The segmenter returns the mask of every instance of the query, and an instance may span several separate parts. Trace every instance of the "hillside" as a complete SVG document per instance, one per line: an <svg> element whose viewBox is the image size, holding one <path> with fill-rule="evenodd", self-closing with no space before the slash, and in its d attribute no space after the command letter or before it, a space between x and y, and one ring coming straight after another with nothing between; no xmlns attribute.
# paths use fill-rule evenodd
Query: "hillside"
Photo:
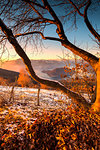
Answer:
<svg viewBox="0 0 100 150"><path fill-rule="evenodd" d="M8 81L10 82L14 82L17 77L18 79L19 73L14 71L10 71L5 69L0 68L0 77L4 77L2 78L10 80Z"/></svg>
<svg viewBox="0 0 100 150"><path fill-rule="evenodd" d="M1 77L8 80L10 83L15 82L15 81L19 76L19 72L12 71L0 68L0 77ZM32 81L35 85L36 84L38 83L36 81L32 79Z"/></svg>

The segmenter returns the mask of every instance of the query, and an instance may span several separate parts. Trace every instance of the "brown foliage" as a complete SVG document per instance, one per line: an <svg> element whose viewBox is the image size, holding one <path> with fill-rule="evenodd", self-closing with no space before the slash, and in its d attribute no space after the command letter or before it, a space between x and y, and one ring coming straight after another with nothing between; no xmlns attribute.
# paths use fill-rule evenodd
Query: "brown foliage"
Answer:
<svg viewBox="0 0 100 150"><path fill-rule="evenodd" d="M44 112L40 115L37 113L32 116L38 118L31 124L27 124L25 120L24 120L20 117L12 115L11 111L8 116L3 119L2 120L2 127L1 125L2 130L0 132L0 148L10 150L14 149L21 150L23 149L28 150L28 149L33 150L81 150L79 149L99 150L99 141L100 119L100 115L95 113L80 109L74 109L70 107L66 109L68 110L66 111L55 111L52 113L48 112ZM4 128L4 126L6 122L7 122L13 125L16 123L17 125L17 129L16 127L13 133L8 129Z"/></svg>
<svg viewBox="0 0 100 150"><path fill-rule="evenodd" d="M27 73L23 70L21 70L17 81L18 85L21 85L22 87L26 87L24 86L29 87L30 86L32 81L31 80L31 79Z"/></svg>

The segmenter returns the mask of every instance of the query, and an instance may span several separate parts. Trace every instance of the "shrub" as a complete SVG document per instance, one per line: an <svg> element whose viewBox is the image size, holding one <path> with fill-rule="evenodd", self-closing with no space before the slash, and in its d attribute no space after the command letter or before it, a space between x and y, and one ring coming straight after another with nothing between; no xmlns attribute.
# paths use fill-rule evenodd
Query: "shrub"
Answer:
<svg viewBox="0 0 100 150"><path fill-rule="evenodd" d="M21 70L17 81L18 85L21 85L22 87L26 87L24 86L29 87L32 83L32 81L28 74L23 70Z"/></svg>

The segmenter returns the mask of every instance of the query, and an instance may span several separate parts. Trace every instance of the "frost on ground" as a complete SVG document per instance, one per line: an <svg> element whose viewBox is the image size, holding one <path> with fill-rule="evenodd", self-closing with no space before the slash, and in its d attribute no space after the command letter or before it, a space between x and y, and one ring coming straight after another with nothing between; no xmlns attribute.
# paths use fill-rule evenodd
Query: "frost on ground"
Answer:
<svg viewBox="0 0 100 150"><path fill-rule="evenodd" d="M16 118L20 117L21 118L24 120L27 120L27 123L32 123L38 118L34 117L33 118L33 114L39 113L40 116L44 111L48 112L53 112L55 110L65 110L67 107L71 102L71 100L63 94L60 92L52 90L47 90L41 89L40 92L40 106L37 106L37 97L38 89L31 88L27 88L15 87L14 90L14 100L11 101L9 107L6 107L6 109L2 109L0 112L0 119L6 118L10 113ZM0 86L0 91L1 97L7 101L9 101L10 94L11 90L11 87L4 86ZM16 125L13 121L11 122L6 124L6 129L9 129L11 132L15 127L16 129ZM2 126L2 123L1 124Z"/></svg>
<svg viewBox="0 0 100 150"><path fill-rule="evenodd" d="M65 95L60 92L53 90L46 90L42 89L41 88L39 97L40 105L41 106L37 106L37 97L38 89L31 88L27 88L15 87L14 90L14 100L12 104L12 106L10 106L10 109L14 109L15 108L16 110L16 107L21 109L34 111L36 109L42 110L46 109L44 110L59 109L57 108L65 109L70 101ZM5 97L7 93L8 96L8 92L10 95L11 87L8 87L0 86L0 93L2 93ZM9 95L8 97L8 102L9 100Z"/></svg>

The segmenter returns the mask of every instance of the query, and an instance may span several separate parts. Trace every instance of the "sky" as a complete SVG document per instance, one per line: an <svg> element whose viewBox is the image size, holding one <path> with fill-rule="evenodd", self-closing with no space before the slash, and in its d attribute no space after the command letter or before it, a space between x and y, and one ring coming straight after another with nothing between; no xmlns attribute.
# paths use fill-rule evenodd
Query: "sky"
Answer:
<svg viewBox="0 0 100 150"><path fill-rule="evenodd" d="M84 21L82 17L79 17L77 22L78 28L77 30L70 28L70 23L65 24L64 26L65 32L70 42L71 41L73 43L75 42L76 45L82 48L91 52L91 53L96 54L98 50L100 49L96 47L96 43L91 39L91 37L93 38L91 34L84 23ZM30 45L27 47L26 52L30 59L57 59L65 57L66 53L69 53L69 51L63 47L62 47L60 43L56 41L47 41L47 40L42 42L44 46L38 48L38 51L37 49L33 49L33 47L30 47ZM93 13L92 15L89 11L88 13L90 22L91 22L94 27L98 26L99 32L100 34L100 9L97 10L99 11L93 11ZM7 48L10 52L9 54L7 50L3 55L3 59L5 60L10 59L8 60L14 59L18 59L19 57L15 52L10 44L7 44ZM56 29L54 25L52 26L47 27L44 33L45 36L52 36L57 37L56 33ZM73 54L72 57L73 59ZM8 56L10 57L7 57Z"/></svg>

